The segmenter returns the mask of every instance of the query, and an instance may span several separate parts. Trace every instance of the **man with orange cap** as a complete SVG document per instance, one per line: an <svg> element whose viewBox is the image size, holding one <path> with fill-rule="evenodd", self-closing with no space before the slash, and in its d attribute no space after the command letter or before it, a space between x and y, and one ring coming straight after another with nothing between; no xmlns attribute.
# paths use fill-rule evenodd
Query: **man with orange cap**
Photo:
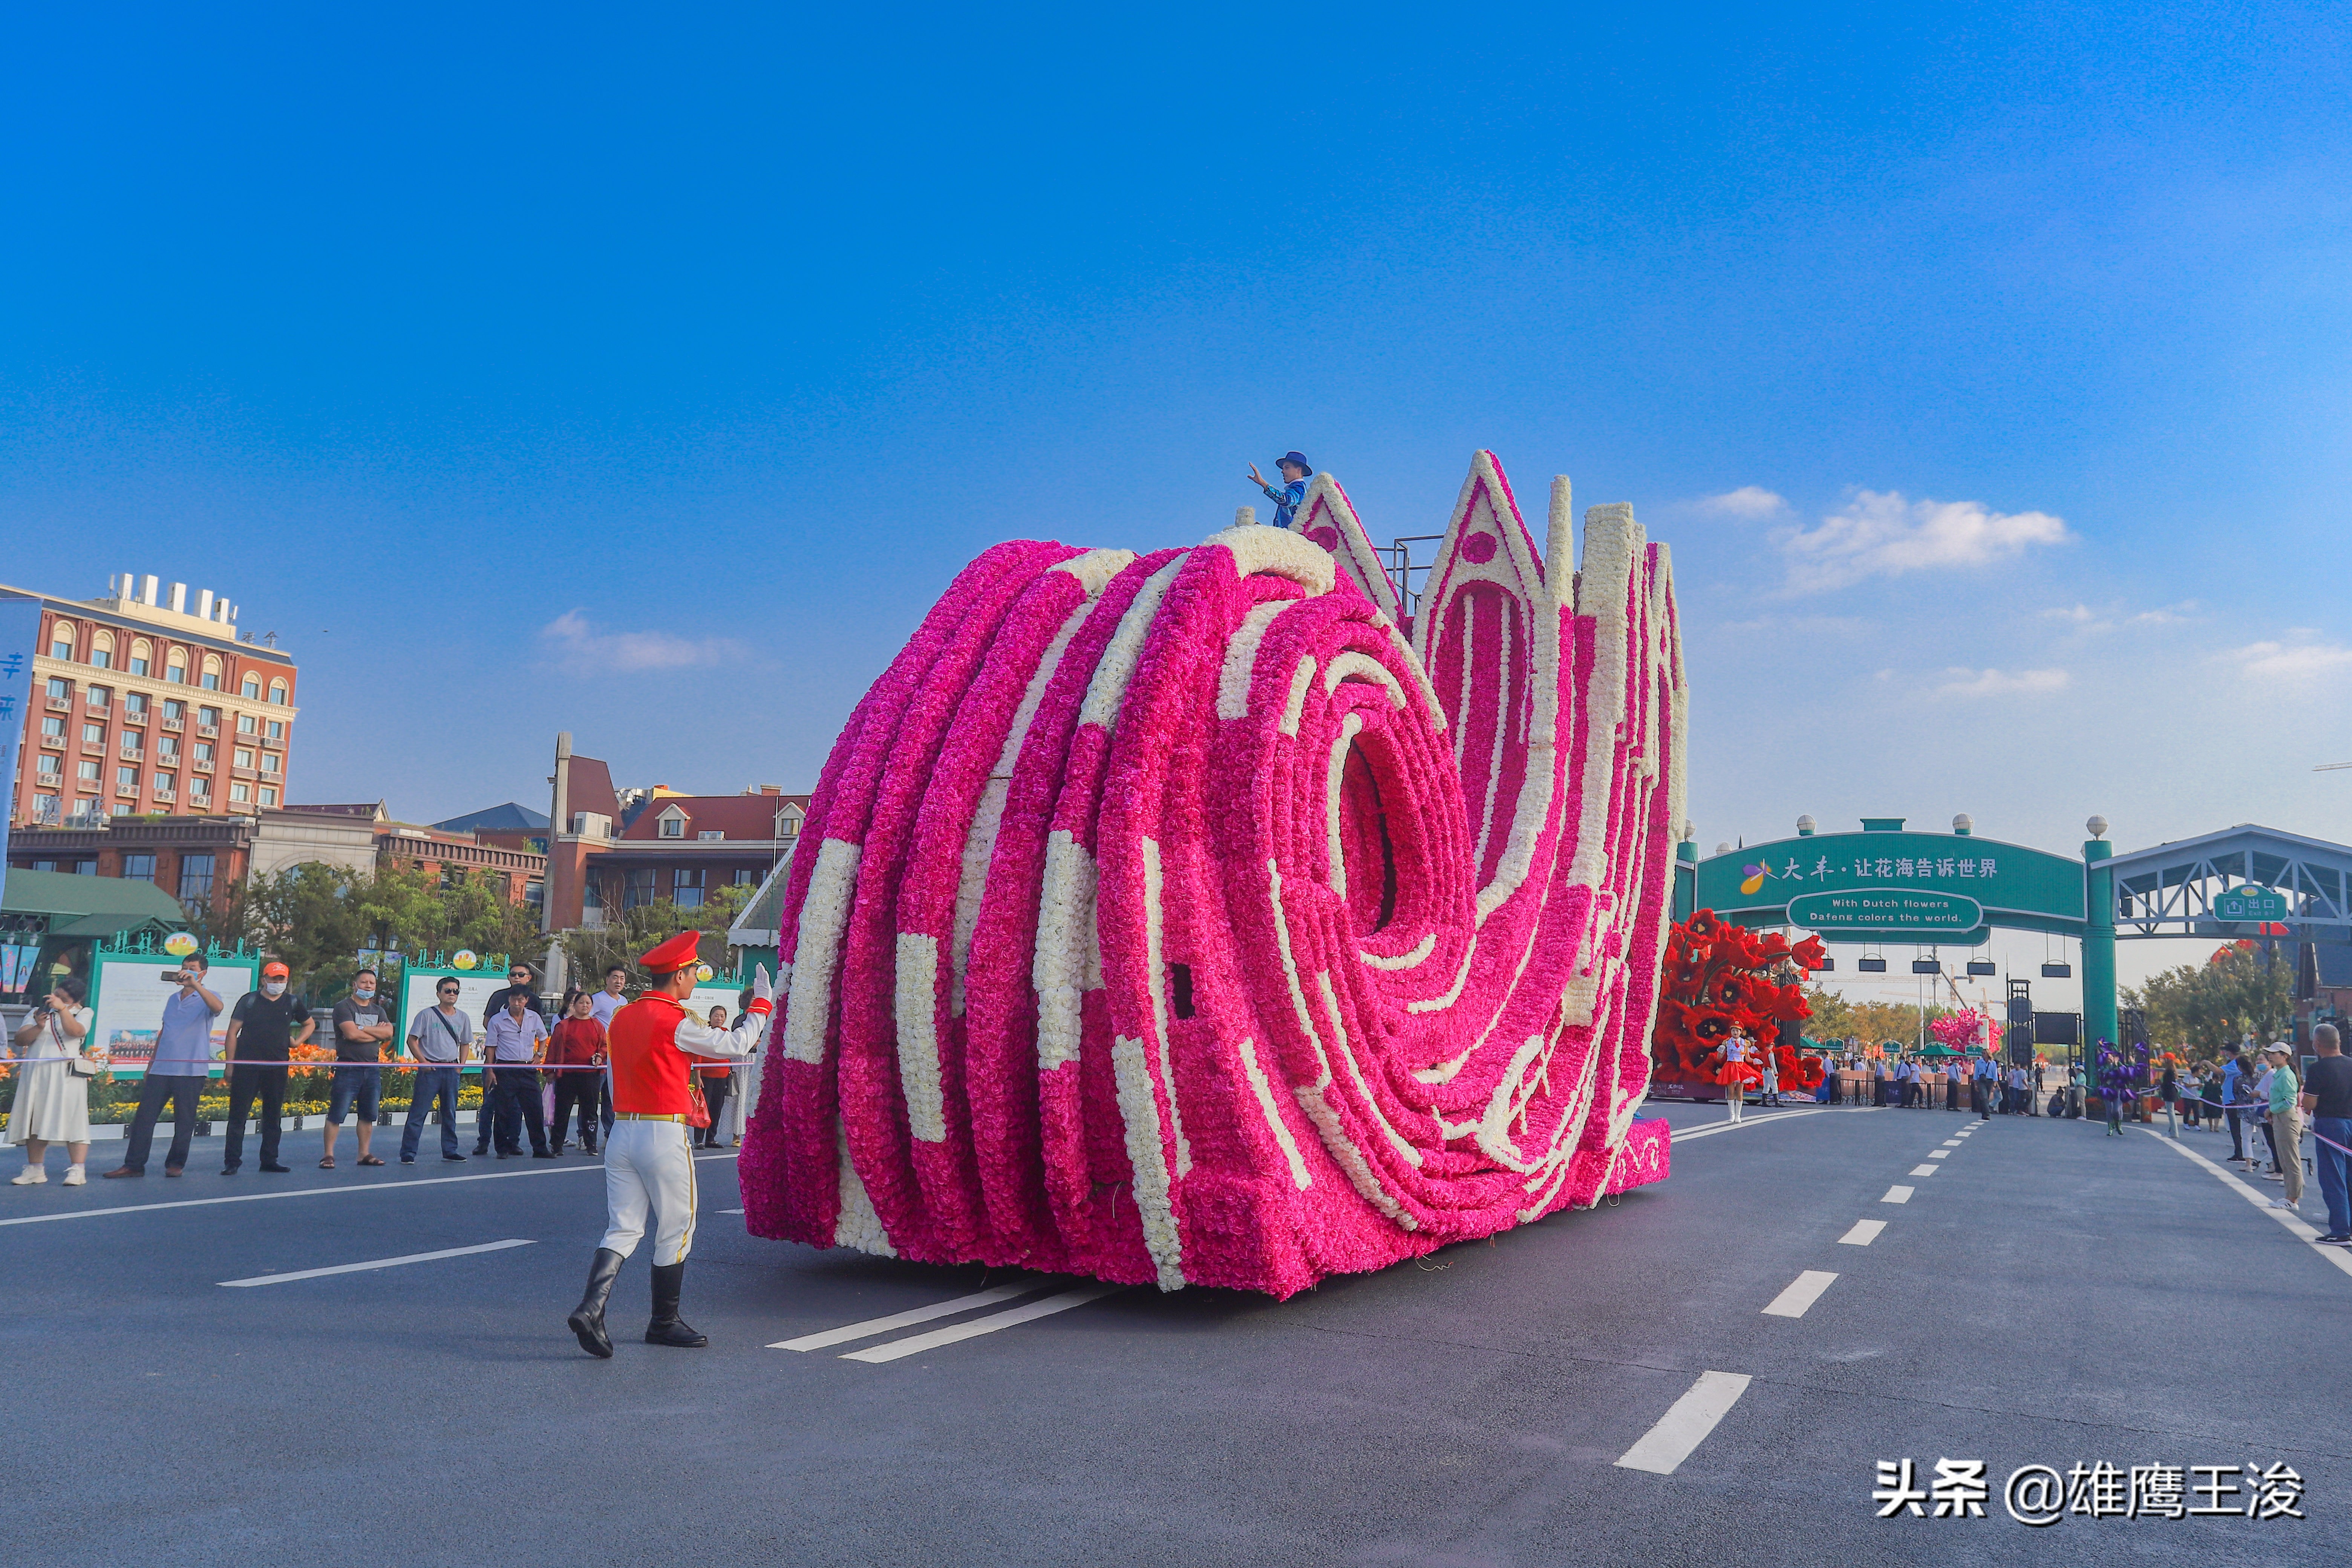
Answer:
<svg viewBox="0 0 2352 1568"><path fill-rule="evenodd" d="M688 1121L690 1063L694 1057L749 1058L763 1038L772 1007L773 987L764 965L754 972L751 1005L742 1021L730 1030L715 1029L684 1006L698 983L699 931L688 930L661 942L639 961L653 980L640 997L615 1014L606 1032L614 1120L604 1152L609 1225L595 1255L583 1300L567 1321L583 1350L607 1359L614 1352L604 1322L605 1306L621 1266L644 1236L649 1209L656 1226L647 1343L699 1348L709 1341L678 1318L685 1259L690 1248L696 1206L694 1164Z"/></svg>

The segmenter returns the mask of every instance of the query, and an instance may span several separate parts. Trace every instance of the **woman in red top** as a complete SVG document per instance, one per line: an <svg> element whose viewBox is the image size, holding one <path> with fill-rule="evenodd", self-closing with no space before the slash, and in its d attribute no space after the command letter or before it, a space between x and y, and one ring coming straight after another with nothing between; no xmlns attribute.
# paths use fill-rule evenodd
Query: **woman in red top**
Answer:
<svg viewBox="0 0 2352 1568"><path fill-rule="evenodd" d="M702 1087L710 1120L709 1127L694 1131L693 1144L699 1148L723 1148L720 1131L724 1104L731 1089L731 1063L725 1058L694 1056L695 1070ZM713 1030L724 1033L729 1029L728 1010L722 1005L712 1006L707 1022Z"/></svg>
<svg viewBox="0 0 2352 1568"><path fill-rule="evenodd" d="M574 987L565 996L563 1014L549 1039L545 1061L554 1071L551 1148L556 1154L562 1153L564 1134L572 1105L578 1105L580 1152L592 1155L597 1152L597 1132L604 1074L600 1070L606 1059L605 1026L594 1018L591 994Z"/></svg>

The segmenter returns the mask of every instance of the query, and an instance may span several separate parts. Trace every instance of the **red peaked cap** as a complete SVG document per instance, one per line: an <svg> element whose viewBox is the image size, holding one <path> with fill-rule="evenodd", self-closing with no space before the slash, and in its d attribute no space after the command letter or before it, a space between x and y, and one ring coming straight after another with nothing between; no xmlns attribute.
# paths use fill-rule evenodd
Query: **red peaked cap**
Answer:
<svg viewBox="0 0 2352 1568"><path fill-rule="evenodd" d="M693 929L677 932L644 954L640 961L642 968L657 974L673 973L698 963L700 932Z"/></svg>

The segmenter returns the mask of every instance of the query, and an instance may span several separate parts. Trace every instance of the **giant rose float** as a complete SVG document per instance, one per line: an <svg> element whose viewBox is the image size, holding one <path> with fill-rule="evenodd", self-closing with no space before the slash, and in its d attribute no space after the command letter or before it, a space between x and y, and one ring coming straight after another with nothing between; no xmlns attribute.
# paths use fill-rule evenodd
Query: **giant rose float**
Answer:
<svg viewBox="0 0 2352 1568"><path fill-rule="evenodd" d="M1191 548L1143 554L1027 541L996 546L965 569L856 710L823 769L783 896L781 955L791 981L740 1163L748 1225L759 1235L942 1263L977 1261L1177 1288L1193 1282L1289 1295L1331 1272L1374 1268L1664 1175L1665 1124L1640 1119L1683 784L1685 689L1668 560L1622 505L1591 509L1574 575L1568 482L1557 479L1541 554L1491 453L1476 455L1411 623L1340 487L1318 476L1294 531L1239 525Z"/></svg>

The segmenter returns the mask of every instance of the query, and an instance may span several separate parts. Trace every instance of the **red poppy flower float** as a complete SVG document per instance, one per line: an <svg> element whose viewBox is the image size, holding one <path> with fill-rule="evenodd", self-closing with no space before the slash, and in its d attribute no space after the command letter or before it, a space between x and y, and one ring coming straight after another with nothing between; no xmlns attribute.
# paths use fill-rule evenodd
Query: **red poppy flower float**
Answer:
<svg viewBox="0 0 2352 1568"><path fill-rule="evenodd" d="M1491 453L1477 453L1411 623L1344 491L1321 475L1300 508L1307 532L1237 526L1191 548L1142 554L1026 541L998 545L966 568L854 713L821 773L779 917L790 986L740 1163L749 1226L764 1236L944 1263L975 1261L1160 1285L1214 1284L1287 1296L1331 1272L1371 1269L1664 1175L1664 1123L1633 1115L1646 1085L1683 772L1684 679L1668 559L1620 505L1589 510L1576 573L1567 481L1556 479L1541 554Z"/></svg>
<svg viewBox="0 0 2352 1568"><path fill-rule="evenodd" d="M1781 1026L1811 1016L1802 992L1804 978L1822 966L1827 953L1817 936L1791 945L1780 932L1752 932L1702 909L1671 929L1663 967L1664 995L1659 1003L1653 1042L1653 1076L1657 1081L1685 1086L1757 1084L1762 1079L1761 1060L1726 1062L1721 1047L1736 1025L1771 1053L1782 1089L1818 1089L1825 1073L1821 1061L1778 1043Z"/></svg>

